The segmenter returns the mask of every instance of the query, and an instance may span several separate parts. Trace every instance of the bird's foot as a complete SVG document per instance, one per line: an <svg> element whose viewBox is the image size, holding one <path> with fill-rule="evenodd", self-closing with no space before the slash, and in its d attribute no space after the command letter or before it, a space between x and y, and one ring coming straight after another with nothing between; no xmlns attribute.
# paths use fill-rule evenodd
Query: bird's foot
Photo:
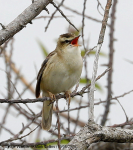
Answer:
<svg viewBox="0 0 133 150"><path fill-rule="evenodd" d="M50 104L55 102L56 100L56 96L50 92L48 90L48 94L51 99L52 99L50 103Z"/></svg>
<svg viewBox="0 0 133 150"><path fill-rule="evenodd" d="M66 100L68 97L68 105L70 105L71 99L71 95L70 97L71 91L67 91L65 92Z"/></svg>

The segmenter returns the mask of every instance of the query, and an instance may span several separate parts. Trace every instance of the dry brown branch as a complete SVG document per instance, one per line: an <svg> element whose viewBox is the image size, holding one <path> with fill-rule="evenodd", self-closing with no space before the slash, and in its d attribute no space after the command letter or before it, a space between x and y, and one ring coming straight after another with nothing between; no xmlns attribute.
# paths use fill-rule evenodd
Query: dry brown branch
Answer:
<svg viewBox="0 0 133 150"><path fill-rule="evenodd" d="M29 83L23 75L21 75L20 71L16 68L15 63L11 62L11 68L13 71L19 78L25 86L29 89L30 89L30 90L34 95L35 91L34 89L31 85L30 83L29 85ZM5 53L6 58L6 62L9 62L9 57L7 53Z"/></svg>
<svg viewBox="0 0 133 150"><path fill-rule="evenodd" d="M42 16L34 18L34 20L40 19L44 19L51 18L51 16ZM58 18L64 18L61 16L54 16L53 19ZM69 17L74 17L72 16L66 16Z"/></svg>
<svg viewBox="0 0 133 150"><path fill-rule="evenodd" d="M109 67L108 69L107 69L100 75L96 78L96 82L98 80L107 73L110 69ZM87 86L82 88L81 93L82 93L92 84L88 84Z"/></svg>
<svg viewBox="0 0 133 150"><path fill-rule="evenodd" d="M80 110L81 109L78 109L76 121L75 126L73 133L76 133L77 125L79 120ZM82 100L82 96L80 99L79 106L80 108L81 106Z"/></svg>
<svg viewBox="0 0 133 150"><path fill-rule="evenodd" d="M0 123L0 127L2 128L12 135L15 135L13 132L5 127Z"/></svg>
<svg viewBox="0 0 133 150"><path fill-rule="evenodd" d="M21 139L26 136L30 134L32 131L27 134L23 136L19 137L28 127L29 129L29 127L33 122L33 120L25 126L22 124L22 128L19 133L18 132L15 136L14 134L14 137L7 140L3 141L0 142L1 143L11 142L15 140ZM38 126L37 125L37 127L38 127ZM35 127L35 129L36 129L36 128Z"/></svg>
<svg viewBox="0 0 133 150"><path fill-rule="evenodd" d="M70 118L70 122L75 124L77 122L77 125L81 127L84 127L85 123L82 121L78 120L78 123L77 120L71 116ZM66 119L68 118L68 115L64 113L62 113L61 111L60 116ZM67 109L67 111L68 111L68 110Z"/></svg>
<svg viewBox="0 0 133 150"><path fill-rule="evenodd" d="M105 124L107 120L108 115L110 108L110 100L112 96L112 81L113 65L114 49L114 32L115 18L116 18L115 16L116 10L117 0L115 0L113 1L112 10L111 17L110 32L110 37L109 52L109 60L108 67L112 68L110 69L112 70L108 73L107 86L107 102L105 106L105 109L102 120L101 121L101 125L105 125Z"/></svg>
<svg viewBox="0 0 133 150"><path fill-rule="evenodd" d="M6 56L4 51L3 55L4 53L4 58L6 66L6 70L5 73L6 71L7 83L7 97L6 98L10 100L12 97L13 99L13 96L14 90L13 90L11 81L12 75L11 64L12 58L13 48L13 44L14 40L12 38L11 43L10 55L8 63L6 60ZM8 105L5 112L4 117L3 115L2 125L4 125L6 121L8 114L9 116L10 104L8 104ZM1 134L1 129L2 129L0 126L0 132Z"/></svg>
<svg viewBox="0 0 133 150"><path fill-rule="evenodd" d="M116 96L111 98L111 100L117 100L118 98L121 98L131 93L131 92L133 92L133 90L130 91L123 94L122 95ZM90 106L90 104L84 105L84 106L79 106L79 107L71 108L71 109L69 109L69 111L79 110L80 109L86 108ZM99 102L95 102L94 105L98 105L103 103L106 103L106 100L100 100ZM68 111L68 109L65 110L60 110L59 113L67 112ZM54 109L55 110L54 113L58 112ZM85 125L85 123L83 123ZM65 116L64 116L65 117ZM82 124L82 123L81 124ZM82 125L81 125L82 126Z"/></svg>
<svg viewBox="0 0 133 150"><path fill-rule="evenodd" d="M7 113L9 113L10 105L9 103L8 106L7 105L6 110L1 123L0 129L0 133L1 135L2 125L3 127L6 121L6 119L9 114Z"/></svg>
<svg viewBox="0 0 133 150"><path fill-rule="evenodd" d="M116 127L114 128L119 127L123 127L127 125L133 125L133 121L131 120L132 121L127 121L123 123L119 124L115 124L111 126L108 127Z"/></svg>
<svg viewBox="0 0 133 150"><path fill-rule="evenodd" d="M124 113L126 118L126 122L128 122L128 117L124 108L118 99L116 99L117 101L120 105Z"/></svg>
<svg viewBox="0 0 133 150"><path fill-rule="evenodd" d="M103 9L101 2L100 4L99 0L97 0L98 4L97 7L97 11L98 9L99 14L103 16L99 9L99 5L101 7L104 12L104 7Z"/></svg>
<svg viewBox="0 0 133 150"><path fill-rule="evenodd" d="M56 109L58 112L56 113L57 115L57 121L56 125L57 123L58 133L58 146L59 150L61 150L60 139L61 138L60 131L60 119L59 112L58 114L59 110L58 103L58 99L56 102Z"/></svg>
<svg viewBox="0 0 133 150"><path fill-rule="evenodd" d="M82 39L85 52L86 51L84 37L84 30L85 22L84 24L85 18L85 14L86 4L87 0L84 0L83 8L82 17Z"/></svg>

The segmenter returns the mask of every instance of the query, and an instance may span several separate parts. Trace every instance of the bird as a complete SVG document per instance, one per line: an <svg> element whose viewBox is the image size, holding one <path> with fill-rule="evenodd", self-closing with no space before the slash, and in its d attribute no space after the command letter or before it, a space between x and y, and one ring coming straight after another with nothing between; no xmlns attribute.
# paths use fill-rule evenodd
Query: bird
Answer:
<svg viewBox="0 0 133 150"><path fill-rule="evenodd" d="M37 76L37 80L35 94L37 99L40 95L40 92L42 92L42 97L50 97L51 99L55 99L55 94L58 94L63 92L65 93L67 98L69 98L69 104L70 102L70 95L72 87L77 84L79 80L82 72L83 62L83 58L82 60L80 45L78 44L78 40L80 36L81 35L76 36L75 34L71 33L66 33L59 36L55 50L48 54L46 58L43 62ZM42 115L42 122L41 120L42 129L46 130L50 130L52 120L52 116L53 104L51 101L45 101L43 102Z"/></svg>

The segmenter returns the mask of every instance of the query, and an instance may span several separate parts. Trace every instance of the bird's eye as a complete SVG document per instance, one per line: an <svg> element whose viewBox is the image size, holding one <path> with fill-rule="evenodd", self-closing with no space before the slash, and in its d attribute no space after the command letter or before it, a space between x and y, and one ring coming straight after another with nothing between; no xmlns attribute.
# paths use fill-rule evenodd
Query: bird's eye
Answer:
<svg viewBox="0 0 133 150"><path fill-rule="evenodd" d="M71 41L65 40L65 43L69 43Z"/></svg>

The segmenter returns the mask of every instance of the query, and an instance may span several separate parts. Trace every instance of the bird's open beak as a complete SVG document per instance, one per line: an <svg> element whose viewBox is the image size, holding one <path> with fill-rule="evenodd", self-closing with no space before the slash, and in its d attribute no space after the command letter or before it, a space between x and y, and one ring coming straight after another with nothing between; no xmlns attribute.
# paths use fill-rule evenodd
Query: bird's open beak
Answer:
<svg viewBox="0 0 133 150"><path fill-rule="evenodd" d="M78 44L78 40L80 36L81 35L78 36L71 41L71 43L72 45L77 47L81 45Z"/></svg>

